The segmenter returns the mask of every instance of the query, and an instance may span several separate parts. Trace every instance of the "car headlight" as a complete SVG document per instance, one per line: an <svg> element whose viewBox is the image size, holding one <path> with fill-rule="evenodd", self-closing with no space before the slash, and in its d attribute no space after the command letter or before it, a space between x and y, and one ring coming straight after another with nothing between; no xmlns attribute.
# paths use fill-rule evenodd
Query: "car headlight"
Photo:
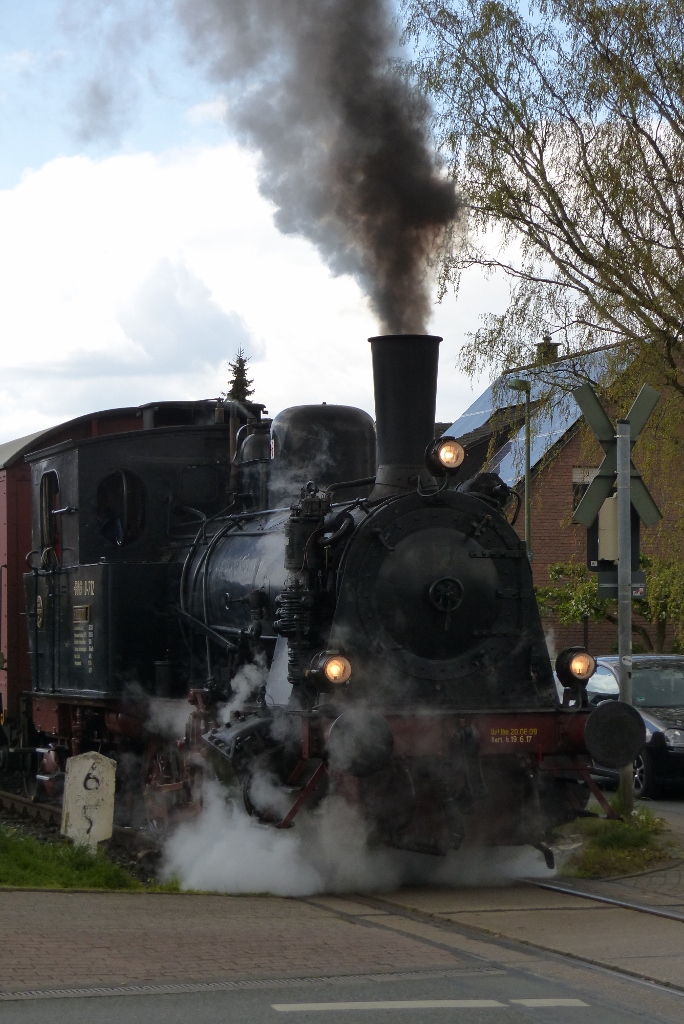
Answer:
<svg viewBox="0 0 684 1024"><path fill-rule="evenodd" d="M671 728L664 731L664 739L667 746L674 749L684 749L684 729Z"/></svg>

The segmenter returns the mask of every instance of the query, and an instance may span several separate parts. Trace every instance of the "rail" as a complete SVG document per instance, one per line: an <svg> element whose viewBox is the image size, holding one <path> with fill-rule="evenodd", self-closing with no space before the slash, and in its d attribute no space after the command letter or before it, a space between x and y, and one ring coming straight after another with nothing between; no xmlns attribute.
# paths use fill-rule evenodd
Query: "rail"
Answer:
<svg viewBox="0 0 684 1024"><path fill-rule="evenodd" d="M580 897L624 909L628 909L653 916L684 922L684 914L658 907L644 905L631 901L622 900L589 892L578 887L563 885L551 882L543 882L530 879L529 884L539 888L558 892L566 895ZM40 803L8 791L0 790L0 808L4 809L24 817L61 823L61 806ZM151 835L114 825L113 838L135 849L155 849L159 846Z"/></svg>
<svg viewBox="0 0 684 1024"><path fill-rule="evenodd" d="M5 790L0 790L0 809L10 812L20 817L61 824L62 810L60 805L36 802L29 797L21 796ZM112 839L136 851L158 849L158 844L150 834L114 825Z"/></svg>
<svg viewBox="0 0 684 1024"><path fill-rule="evenodd" d="M630 901L620 900L615 898L588 892L579 888L560 885L548 882L542 882L532 881L531 884L536 887L603 903L624 909L628 909L658 917L684 922L684 914L666 910L659 907L649 906Z"/></svg>

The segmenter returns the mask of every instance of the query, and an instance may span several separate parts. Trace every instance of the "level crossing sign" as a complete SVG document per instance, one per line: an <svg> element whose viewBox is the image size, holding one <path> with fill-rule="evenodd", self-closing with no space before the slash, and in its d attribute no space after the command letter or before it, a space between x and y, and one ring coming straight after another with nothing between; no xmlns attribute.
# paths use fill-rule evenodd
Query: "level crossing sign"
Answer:
<svg viewBox="0 0 684 1024"><path fill-rule="evenodd" d="M592 387L587 383L572 392L589 425L595 434L604 452L604 458L595 477L592 481L574 513L573 522L589 527L593 524L604 502L611 494L616 485L617 471L617 451L616 430L603 408ZM636 467L630 462L631 504L646 527L656 524L662 516ZM626 418L630 424L631 448L635 444L660 397L659 391L644 383Z"/></svg>
<svg viewBox="0 0 684 1024"><path fill-rule="evenodd" d="M590 385L585 384L572 392L589 425L595 434L604 452L604 459L573 515L573 521L587 527L588 557L589 568L598 572L598 586L600 597L617 598L617 570L614 563L598 561L598 517L600 510L615 488L617 480L617 447L616 430ZM638 470L630 459L630 494L632 509L632 598L645 597L644 576L639 569L639 522L652 526L662 517ZM645 384L641 389L626 418L630 425L630 447L634 446L660 397L659 392Z"/></svg>

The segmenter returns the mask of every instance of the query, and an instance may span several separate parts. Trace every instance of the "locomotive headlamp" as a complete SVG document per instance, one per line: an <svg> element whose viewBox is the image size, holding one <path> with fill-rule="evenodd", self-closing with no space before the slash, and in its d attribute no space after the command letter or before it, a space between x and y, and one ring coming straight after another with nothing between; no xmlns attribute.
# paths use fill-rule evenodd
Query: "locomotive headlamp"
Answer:
<svg viewBox="0 0 684 1024"><path fill-rule="evenodd" d="M594 658L586 652L575 654L570 662L570 670L574 677L579 680L587 680L593 675L596 670L596 663Z"/></svg>
<svg viewBox="0 0 684 1024"><path fill-rule="evenodd" d="M572 647L561 651L556 660L555 670L559 680L563 686L585 685L595 672L597 667L596 659L582 647Z"/></svg>
<svg viewBox="0 0 684 1024"><path fill-rule="evenodd" d="M451 440L446 440L438 446L436 453L439 460L446 469L454 469L459 467L465 459L465 451L463 447L459 442Z"/></svg>
<svg viewBox="0 0 684 1024"><path fill-rule="evenodd" d="M351 663L346 657L335 651L328 651L320 652L314 656L307 674L319 680L335 684L344 684L350 679L352 671Z"/></svg>
<svg viewBox="0 0 684 1024"><path fill-rule="evenodd" d="M429 468L437 472L454 471L461 466L465 458L465 449L461 443L453 438L443 437L438 439L430 445L426 454L426 462Z"/></svg>
<svg viewBox="0 0 684 1024"><path fill-rule="evenodd" d="M335 684L342 684L347 682L351 675L351 665L347 658L340 655L335 655L326 659L323 668L323 673L328 681Z"/></svg>

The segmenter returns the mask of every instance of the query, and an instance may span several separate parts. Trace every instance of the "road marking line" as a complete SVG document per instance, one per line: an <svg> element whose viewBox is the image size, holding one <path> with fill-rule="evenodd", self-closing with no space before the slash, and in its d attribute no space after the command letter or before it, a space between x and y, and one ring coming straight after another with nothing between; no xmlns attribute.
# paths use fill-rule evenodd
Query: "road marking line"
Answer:
<svg viewBox="0 0 684 1024"><path fill-rule="evenodd" d="M330 1011L396 1009L464 1008L503 1008L507 1005L496 1000L480 999L464 999L462 1000L422 1000L400 1001L377 1001L314 1003L273 1004L272 1009L283 1012Z"/></svg>
<svg viewBox="0 0 684 1024"><path fill-rule="evenodd" d="M531 999L511 999L510 1003L523 1005L530 1008L535 1007L586 1007L590 1005L578 999L549 998L541 999L529 998Z"/></svg>

